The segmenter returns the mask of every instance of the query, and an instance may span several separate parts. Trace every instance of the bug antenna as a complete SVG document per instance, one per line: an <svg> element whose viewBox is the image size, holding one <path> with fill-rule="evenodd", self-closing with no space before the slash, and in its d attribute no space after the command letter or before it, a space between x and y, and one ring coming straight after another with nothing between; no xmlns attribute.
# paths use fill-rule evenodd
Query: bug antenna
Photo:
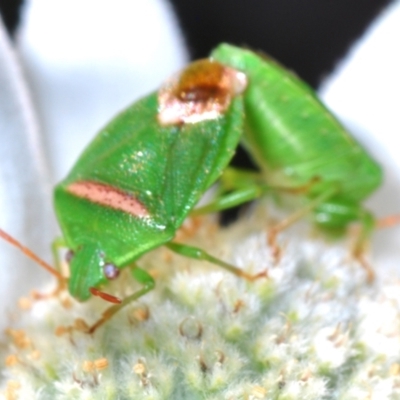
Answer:
<svg viewBox="0 0 400 400"><path fill-rule="evenodd" d="M103 292L96 288L92 287L90 287L89 290L92 295L99 297L104 300L111 303L115 304L119 304L123 301L117 297L107 293Z"/></svg>
<svg viewBox="0 0 400 400"><path fill-rule="evenodd" d="M16 247L21 251L28 257L34 261L53 275L60 280L65 280L61 273L47 263L28 248L24 246L14 238L1 229L0 230L0 237L12 245Z"/></svg>

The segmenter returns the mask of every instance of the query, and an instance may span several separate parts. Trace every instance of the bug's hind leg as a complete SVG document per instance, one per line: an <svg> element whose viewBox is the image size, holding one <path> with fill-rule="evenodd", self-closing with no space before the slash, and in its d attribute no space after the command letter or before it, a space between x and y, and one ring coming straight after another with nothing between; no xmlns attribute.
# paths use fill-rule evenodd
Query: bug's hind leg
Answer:
<svg viewBox="0 0 400 400"><path fill-rule="evenodd" d="M272 254L273 259L275 263L279 262L281 255L281 249L277 241L277 236L283 231L298 221L311 212L322 203L334 195L336 191L336 188L332 188L327 190L315 198L311 200L303 207L299 209L284 219L268 229L268 236L267 240L268 244L271 248Z"/></svg>
<svg viewBox="0 0 400 400"><path fill-rule="evenodd" d="M369 283L373 282L375 278L375 273L373 269L370 265L365 258L365 247L369 240L372 231L376 224L374 218L371 213L365 210L361 210L362 214L359 219L361 223L361 228L358 233L355 241L353 246L352 253L353 256L365 270L367 275L367 279Z"/></svg>
<svg viewBox="0 0 400 400"><path fill-rule="evenodd" d="M337 230L344 231L350 227L352 223L357 223L355 234L352 235L353 241L350 252L353 258L362 266L366 273L368 282L373 282L375 275L373 269L365 258L366 247L373 230L377 225L373 216L369 211L361 207L359 203L337 198L332 198L323 203L315 209L315 220L317 224L329 230Z"/></svg>
<svg viewBox="0 0 400 400"><path fill-rule="evenodd" d="M127 305L134 301L138 299L150 291L155 287L155 282L152 276L144 270L138 267L134 266L131 269L134 279L142 285L144 286L139 290L128 296L122 300L119 304L115 304L106 309L102 314L101 318L88 328L86 332L92 335L97 329L111 318L118 312Z"/></svg>
<svg viewBox="0 0 400 400"><path fill-rule="evenodd" d="M267 272L265 271L252 275L235 266L228 263L213 256L201 249L196 247L190 246L183 244L174 242L170 242L165 245L167 247L172 251L180 255L197 260L207 261L211 263L219 266L241 278L251 281L264 277L267 277Z"/></svg>
<svg viewBox="0 0 400 400"><path fill-rule="evenodd" d="M382 229L383 228L389 228L400 224L400 214L391 215L377 220L375 220L371 213L365 210L360 210L360 214L359 219L361 223L361 228L358 232L356 239L353 246L352 253L354 257L366 271L367 275L368 282L372 282L375 277L375 273L373 269L370 265L365 258L365 248L369 241L369 238L374 228Z"/></svg>

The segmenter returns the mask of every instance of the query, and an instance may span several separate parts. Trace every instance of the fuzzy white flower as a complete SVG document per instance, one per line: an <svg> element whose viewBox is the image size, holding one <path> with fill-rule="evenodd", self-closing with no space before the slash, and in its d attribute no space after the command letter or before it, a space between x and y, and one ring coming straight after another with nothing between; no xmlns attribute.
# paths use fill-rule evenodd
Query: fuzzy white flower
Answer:
<svg viewBox="0 0 400 400"><path fill-rule="evenodd" d="M400 247L394 230L375 234L373 252L377 278L373 285L367 285L364 271L350 259L345 238L336 243L328 242L305 221L280 234L285 252L278 266L274 266L265 235L272 205L262 201L252 212L229 229L216 229L213 219L206 217L188 240L254 274L266 269L269 276L251 283L233 276L206 263L189 261L162 248L145 255L139 262L158 276L156 289L120 312L93 335L85 333L85 325L95 322L107 306L100 299L93 299L84 304L77 303L66 293L39 301L22 301L17 308L11 306L32 282L39 268L23 258L6 244L0 242L1 305L10 312L0 322L8 328L0 345L0 359L5 361L0 368L0 399L190 399L194 398L215 399L395 399L400 395L399 330L400 319L398 269ZM168 7L162 1L132 2L79 1L80 17L72 12L78 1L37 0L29 6L17 46L32 93L31 98L11 44L0 29L0 114L0 134L5 137L0 148L0 225L41 254L54 233L49 202L49 181L64 174L88 138L117 110L151 89L185 61L184 51ZM385 184L384 193L390 193L390 208L380 193L370 202L380 215L400 210L391 207L399 203L400 195L394 186L400 174L390 157L382 156L384 150L376 155L389 172L390 182ZM382 32L393 17L398 19L400 4L397 0L371 32L371 38L354 50L354 61L375 38L388 41ZM122 278L112 284L111 291L118 293L133 291L137 284L125 270ZM345 115L346 119L381 138L377 126L367 126ZM395 146L391 138L379 144L382 149ZM378 98L376 108L386 109L384 99ZM399 129L399 121L393 120L388 129ZM347 90L334 96L349 96ZM88 7L84 18L82 4ZM392 86L400 84L392 77Z"/></svg>

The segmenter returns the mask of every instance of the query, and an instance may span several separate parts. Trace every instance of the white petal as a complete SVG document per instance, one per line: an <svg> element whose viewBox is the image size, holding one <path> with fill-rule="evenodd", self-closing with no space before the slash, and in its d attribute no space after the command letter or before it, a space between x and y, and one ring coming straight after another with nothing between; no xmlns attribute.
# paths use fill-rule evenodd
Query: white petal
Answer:
<svg viewBox="0 0 400 400"><path fill-rule="evenodd" d="M35 0L28 3L25 12L25 22L19 35L19 46L43 121L54 177L57 181L67 173L78 155L93 136L112 116L137 98L156 88L166 77L181 67L186 61L186 53L171 10L166 2L161 0L116 0L112 2L103 0Z"/></svg>
<svg viewBox="0 0 400 400"><path fill-rule="evenodd" d="M393 169L396 174L396 182L400 182L400 159L399 155L400 137L400 121L399 117L400 105L400 58L398 52L398 39L400 35L400 2L396 0L375 22L364 37L351 51L349 56L339 67L334 75L325 82L320 92L323 99L334 112L351 128L362 137L361 138L386 169ZM387 195L374 205L381 203L380 209L384 215L390 212L400 212L400 184L391 186L391 196Z"/></svg>
<svg viewBox="0 0 400 400"><path fill-rule="evenodd" d="M51 215L50 194L46 172L46 163L44 159L38 133L38 127L33 112L33 108L16 58L0 19L0 205L0 227L41 255L49 255L50 243L54 236L54 223ZM44 277L48 278L48 274L13 247L1 239L0 244L0 319L0 332L8 320L3 316L14 307L16 299L38 284Z"/></svg>
<svg viewBox="0 0 400 400"><path fill-rule="evenodd" d="M384 168L385 175L384 184L371 198L367 203L377 216L382 217L400 213L400 120L399 116L400 108L400 62L398 38L400 37L400 1L397 0L382 13L359 43L354 46L349 56L339 67L334 75L325 82L320 92L324 101L359 138ZM400 260L400 248L399 243L400 227L381 230L375 234L373 254L387 259L388 265L398 270L400 265L396 265L396 260Z"/></svg>

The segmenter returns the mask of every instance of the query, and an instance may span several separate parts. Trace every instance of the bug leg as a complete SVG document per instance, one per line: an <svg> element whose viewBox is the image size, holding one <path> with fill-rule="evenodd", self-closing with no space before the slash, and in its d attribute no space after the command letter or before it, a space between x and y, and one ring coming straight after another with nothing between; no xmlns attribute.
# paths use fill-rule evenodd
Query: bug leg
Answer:
<svg viewBox="0 0 400 400"><path fill-rule="evenodd" d="M295 194L305 193L311 189L311 187L321 180L317 177L313 177L310 181L303 185L291 187L279 186L271 185L263 183L263 178L261 174L250 171L237 169L229 167L224 173L221 178L221 187L215 199L209 203L192 211L190 215L198 215L225 210L257 199L269 191L274 192L283 192Z"/></svg>
<svg viewBox="0 0 400 400"><path fill-rule="evenodd" d="M352 251L353 256L365 270L367 275L367 279L369 283L373 282L375 278L375 272L371 266L366 260L364 256L365 252L365 248L372 231L375 225L375 221L371 213L365 210L362 210L362 215L360 216L361 228L354 243Z"/></svg>
<svg viewBox="0 0 400 400"><path fill-rule="evenodd" d="M150 291L155 287L155 282L151 275L144 270L135 266L132 269L132 274L135 280L139 282L143 287L139 290L128 296L121 301L121 303L112 305L103 312L101 318L88 328L87 333L92 334L102 325L115 315L118 312L127 305L141 297Z"/></svg>
<svg viewBox="0 0 400 400"><path fill-rule="evenodd" d="M190 215L200 215L220 211L234 207L256 199L258 198L270 189L270 186L263 183L263 179L260 173L243 169L228 167L223 173L219 182L219 185L217 193L214 199L209 203L192 211Z"/></svg>
<svg viewBox="0 0 400 400"><path fill-rule="evenodd" d="M368 239L374 227L379 229L391 227L400 224L400 215L391 215L375 221L372 215L367 211L363 210L363 214L360 219L362 223L361 231L359 231L357 238L353 247L352 253L354 257L360 264L365 270L367 274L367 279L370 283L374 280L375 276L374 270L370 265L365 259L364 255L365 249L365 245L368 241Z"/></svg>
<svg viewBox="0 0 400 400"><path fill-rule="evenodd" d="M174 252L180 255L197 260L201 260L210 262L223 268L234 274L239 277L244 278L247 280L252 281L263 277L267 277L266 271L253 275L247 273L239 268L235 266L225 262L211 255L203 250L199 248L179 243L171 242L164 245Z"/></svg>
<svg viewBox="0 0 400 400"><path fill-rule="evenodd" d="M351 228L351 223L357 223L352 235L351 256L362 266L366 273L368 282L373 282L375 275L373 269L365 258L365 250L373 230L379 223L376 222L373 216L369 211L362 208L357 202L353 202L339 198L331 198L321 204L314 210L315 222L326 229L336 231L343 231L347 228Z"/></svg>
<svg viewBox="0 0 400 400"><path fill-rule="evenodd" d="M225 169L218 182L219 182L220 193L230 191L255 185L265 184L265 180L260 172L239 168L229 166Z"/></svg>
<svg viewBox="0 0 400 400"><path fill-rule="evenodd" d="M231 167L227 167L224 171L219 181L220 189L220 193L224 193L242 188L246 188L252 186L265 187L264 191L268 190L280 192L284 192L296 194L306 193L317 183L321 182L321 178L318 176L313 176L307 183L297 186L281 186L266 184L266 178L259 172Z"/></svg>
<svg viewBox="0 0 400 400"><path fill-rule="evenodd" d="M197 208L192 211L190 215L193 216L205 214L220 211L234 207L256 199L265 193L269 188L265 186L251 186L249 187L240 189L232 192L228 194L219 196L213 201L209 203L204 206Z"/></svg>
<svg viewBox="0 0 400 400"><path fill-rule="evenodd" d="M90 293L94 296L96 296L110 303L117 304L121 304L122 300L117 297L110 294L102 291L94 287L90 287L89 289Z"/></svg>
<svg viewBox="0 0 400 400"><path fill-rule="evenodd" d="M56 237L51 244L51 249L55 267L55 269L61 273L62 268L62 264L59 252L60 249L66 247L64 241L62 237Z"/></svg>
<svg viewBox="0 0 400 400"><path fill-rule="evenodd" d="M328 190L327 190L315 198L309 201L306 205L290 215L270 228L269 227L267 240L268 244L271 248L273 258L276 264L278 262L281 256L281 249L277 242L277 238L278 234L292 225L301 219L315 209L319 205L331 197L336 191L336 187L334 187Z"/></svg>

